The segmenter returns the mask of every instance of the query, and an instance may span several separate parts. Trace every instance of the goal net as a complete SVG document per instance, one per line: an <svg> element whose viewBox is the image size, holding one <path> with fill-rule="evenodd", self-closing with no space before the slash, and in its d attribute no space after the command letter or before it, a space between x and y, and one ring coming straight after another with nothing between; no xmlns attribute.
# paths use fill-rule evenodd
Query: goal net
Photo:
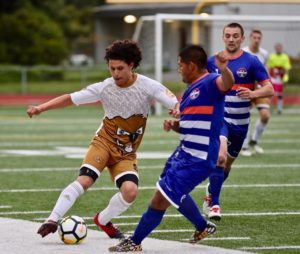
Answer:
<svg viewBox="0 0 300 254"><path fill-rule="evenodd" d="M245 28L245 41L242 46L248 45L249 34L253 28L260 29L263 34L262 47L266 49L269 53L274 52L274 44L278 42L282 43L284 47L284 51L292 58L298 58L300 55L300 48L299 44L300 38L300 16L281 16L243 15L205 15L183 14L157 14L153 16L144 16L140 18L137 24L133 39L138 42L143 52L143 59L141 71L163 83L180 81L180 77L177 73L177 57L179 50L189 44L194 43L195 38L192 29L196 23L198 28L197 39L197 43L201 44L209 55L221 50L224 48L222 40L222 31L225 24L232 22L238 22ZM161 113L160 105L156 105L156 111L157 115Z"/></svg>

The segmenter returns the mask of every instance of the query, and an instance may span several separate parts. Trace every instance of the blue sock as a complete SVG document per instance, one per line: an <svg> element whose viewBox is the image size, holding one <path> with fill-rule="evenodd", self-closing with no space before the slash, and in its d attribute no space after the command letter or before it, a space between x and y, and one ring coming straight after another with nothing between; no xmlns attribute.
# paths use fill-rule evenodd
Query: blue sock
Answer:
<svg viewBox="0 0 300 254"><path fill-rule="evenodd" d="M222 167L217 166L217 167L213 169L212 173L210 174L209 179L210 184L209 187L209 191L211 195L212 199L212 206L217 205L219 205L219 199L222 187L222 185L224 181L224 168Z"/></svg>
<svg viewBox="0 0 300 254"><path fill-rule="evenodd" d="M186 197L183 201L180 206L177 210L187 218L195 227L198 231L203 231L205 228L207 224L206 220L204 219L199 210L196 204L190 195L186 195Z"/></svg>
<svg viewBox="0 0 300 254"><path fill-rule="evenodd" d="M143 214L131 238L134 243L139 244L152 232L152 230L156 228L160 223L164 215L165 211L152 209L151 207L148 207L147 211Z"/></svg>

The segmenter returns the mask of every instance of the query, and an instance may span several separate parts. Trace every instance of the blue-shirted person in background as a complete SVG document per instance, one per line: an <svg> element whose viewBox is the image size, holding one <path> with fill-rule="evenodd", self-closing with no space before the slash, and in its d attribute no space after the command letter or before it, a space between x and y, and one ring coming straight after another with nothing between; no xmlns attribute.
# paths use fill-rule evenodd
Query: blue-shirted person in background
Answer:
<svg viewBox="0 0 300 254"><path fill-rule="evenodd" d="M228 176L232 165L241 150L244 140L247 134L250 121L250 114L251 100L256 98L269 97L273 96L274 91L267 72L264 66L257 57L242 50L241 45L244 40L244 28L238 23L230 23L224 27L222 36L225 46L225 54L228 59L228 67L234 75L235 83L225 97L224 123L221 131L220 140L221 141L218 161L218 165L210 176L206 191L206 196L203 205L203 209L208 218L217 220L221 219L219 199L222 185ZM220 73L219 67L215 63L215 56L211 56L208 60L207 68L210 73ZM262 87L255 89L255 82L258 82Z"/></svg>
<svg viewBox="0 0 300 254"><path fill-rule="evenodd" d="M207 60L207 56L204 50L199 46L193 45L185 48L180 52L178 64L180 73L183 80L188 86L182 98L180 105L180 119L172 120L165 120L163 128L167 131L173 130L180 133L180 144L168 160L157 184L157 189L150 203L150 205L143 215L132 236L124 239L118 245L108 248L112 252L142 251L141 243L161 222L167 208L172 205L192 223L195 227L195 232L190 240L190 243L195 243L212 234L216 231L216 225L205 220L202 216L196 204L189 194L194 188L207 178L215 167L217 161L220 141L219 137L224 111L224 97L226 92L230 90L234 82L233 76L227 65L227 59L223 51L215 55L215 63L221 74L209 73L206 68Z"/></svg>

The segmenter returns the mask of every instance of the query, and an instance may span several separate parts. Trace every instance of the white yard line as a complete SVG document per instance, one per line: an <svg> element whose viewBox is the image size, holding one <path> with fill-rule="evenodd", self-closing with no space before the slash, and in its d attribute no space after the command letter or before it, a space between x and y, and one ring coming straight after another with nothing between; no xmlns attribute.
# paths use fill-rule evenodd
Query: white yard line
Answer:
<svg viewBox="0 0 300 254"><path fill-rule="evenodd" d="M0 205L0 209L8 209L12 208L12 206L6 205Z"/></svg>
<svg viewBox="0 0 300 254"><path fill-rule="evenodd" d="M260 212L246 213L222 213L222 216L227 217L251 216L257 217L260 216L296 216L300 215L300 211L291 211L287 212L264 212L258 213ZM28 214L46 214L52 212L50 211L13 211L9 212L0 212L0 215L9 215ZM139 219L142 215L122 215L124 216L119 216L114 219L130 219L135 218ZM180 214L167 214L163 216L165 217L163 218L171 218L182 217L182 215ZM32 220L36 220L38 221L46 219L47 218L35 218ZM91 220L94 218L92 217L82 217L86 220Z"/></svg>
<svg viewBox="0 0 300 254"><path fill-rule="evenodd" d="M12 141L10 142L2 142L0 143L0 147L29 147L38 146L36 147L43 146L41 147L50 146L64 146L69 145L75 147L86 147L88 146L88 142L82 141L78 142L70 141L58 141L42 142L34 141L26 142ZM260 142L263 144L283 144L281 143L288 144L296 144L300 143L300 139L271 139L265 138ZM142 145L157 145L174 144L178 144L178 140L169 139L167 140L145 140L145 138L142 142Z"/></svg>
<svg viewBox="0 0 300 254"><path fill-rule="evenodd" d="M271 246L255 247L243 247L239 249L241 250L277 250L294 249L300 249L300 245L297 245L293 246Z"/></svg>
<svg viewBox="0 0 300 254"><path fill-rule="evenodd" d="M263 188L269 188L296 187L300 187L300 184L295 183L297 184L255 184L235 185L223 185L224 188L256 188L254 187ZM62 189L60 188L53 188L49 189L18 189L0 190L0 193L18 193L37 192L53 192L62 191ZM117 188L115 187L100 187L98 188L91 188L87 191L104 191L117 190ZM157 188L154 186L147 186L143 187L139 187L139 190L154 190ZM197 189L201 189L205 188L205 186L198 186Z"/></svg>
<svg viewBox="0 0 300 254"><path fill-rule="evenodd" d="M251 240L251 238L249 237L211 237L203 239L203 241L229 241L244 240ZM187 241L190 239L180 239L183 241Z"/></svg>
<svg viewBox="0 0 300 254"><path fill-rule="evenodd" d="M292 184L243 184L223 185L224 188L284 188L282 187L289 188L300 187L300 183L294 183ZM4 189L0 190L0 193L20 193L39 192L55 192L62 191L62 188L48 188L46 189ZM117 188L115 187L100 187L98 188L91 188L87 191L106 191L117 190ZM154 190L157 188L154 186L146 186L142 187L143 186L139 187L139 190ZM196 189L201 189L205 188L205 186L197 186Z"/></svg>
<svg viewBox="0 0 300 254"><path fill-rule="evenodd" d="M30 172L42 172L61 171L78 171L79 169L75 167L68 167L50 168L46 167L48 168L6 168L0 169L0 173L9 173ZM232 166L234 167L232 168L259 168L263 169L270 168L274 169L289 168L300 168L300 164L243 164L239 165L237 164ZM139 166L137 167L142 170L145 169L161 169L165 166L163 164L161 165Z"/></svg>

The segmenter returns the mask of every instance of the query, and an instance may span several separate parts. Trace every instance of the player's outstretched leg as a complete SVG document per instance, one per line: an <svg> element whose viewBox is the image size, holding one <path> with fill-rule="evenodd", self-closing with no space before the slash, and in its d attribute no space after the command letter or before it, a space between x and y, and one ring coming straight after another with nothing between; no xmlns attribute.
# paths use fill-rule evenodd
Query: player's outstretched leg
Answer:
<svg viewBox="0 0 300 254"><path fill-rule="evenodd" d="M43 223L40 227L37 232L39 234L43 237L47 236L48 234L56 232L56 231L58 227L58 223L54 221L50 220L46 221L48 222Z"/></svg>
<svg viewBox="0 0 300 254"><path fill-rule="evenodd" d="M57 230L58 224L58 220L64 216L66 212L70 209L78 197L84 193L84 190L82 186L78 181L74 181L74 182L68 185L61 193L57 201L55 206L52 211L46 222L41 225L37 233L44 237L51 233L53 233Z"/></svg>

